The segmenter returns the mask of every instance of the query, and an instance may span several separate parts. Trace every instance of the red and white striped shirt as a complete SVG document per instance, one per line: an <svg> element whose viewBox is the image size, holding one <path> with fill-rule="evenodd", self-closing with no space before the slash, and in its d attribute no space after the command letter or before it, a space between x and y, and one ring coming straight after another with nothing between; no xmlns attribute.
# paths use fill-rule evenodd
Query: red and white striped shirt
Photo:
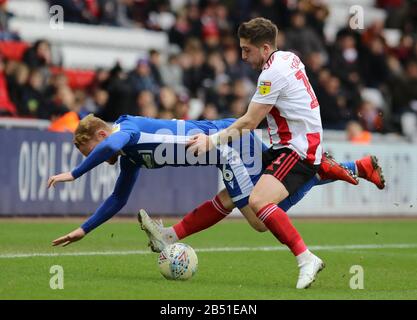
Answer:
<svg viewBox="0 0 417 320"><path fill-rule="evenodd" d="M257 90L251 101L263 104L274 105L267 117L271 142L274 149L287 147L295 151L302 159L307 161L312 164L320 164L322 153L322 144L323 133L321 121L319 104L312 87L306 75L304 65L298 57L292 52L276 51L271 56L265 64L261 73L258 79Z"/></svg>

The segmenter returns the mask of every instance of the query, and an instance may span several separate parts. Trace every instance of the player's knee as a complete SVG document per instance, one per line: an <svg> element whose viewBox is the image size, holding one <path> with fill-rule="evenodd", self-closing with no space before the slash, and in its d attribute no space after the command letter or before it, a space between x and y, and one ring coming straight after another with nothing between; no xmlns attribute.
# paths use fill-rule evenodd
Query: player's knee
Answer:
<svg viewBox="0 0 417 320"><path fill-rule="evenodd" d="M249 198L249 205L252 210L256 213L260 210L266 205L265 201L261 195L254 193L252 193Z"/></svg>

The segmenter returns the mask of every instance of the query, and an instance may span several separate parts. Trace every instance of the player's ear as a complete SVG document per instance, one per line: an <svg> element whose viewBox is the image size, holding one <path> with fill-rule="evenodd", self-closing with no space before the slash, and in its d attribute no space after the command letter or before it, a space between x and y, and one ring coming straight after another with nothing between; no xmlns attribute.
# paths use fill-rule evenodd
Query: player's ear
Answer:
<svg viewBox="0 0 417 320"><path fill-rule="evenodd" d="M99 138L99 140L105 139L109 135L107 131L103 129L101 129L97 131L96 134L97 138Z"/></svg>
<svg viewBox="0 0 417 320"><path fill-rule="evenodd" d="M263 51L263 54L268 53L269 53L270 47L270 45L268 43L264 43L262 47Z"/></svg>

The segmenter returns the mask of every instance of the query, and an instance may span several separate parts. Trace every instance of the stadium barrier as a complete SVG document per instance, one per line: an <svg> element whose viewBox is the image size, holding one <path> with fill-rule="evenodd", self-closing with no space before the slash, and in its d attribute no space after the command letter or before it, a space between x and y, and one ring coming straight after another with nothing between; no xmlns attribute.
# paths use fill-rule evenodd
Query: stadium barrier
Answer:
<svg viewBox="0 0 417 320"><path fill-rule="evenodd" d="M397 142L396 144L386 143L380 143L368 145L355 145L344 142L333 142L324 144L324 150L329 151L337 161L348 161L358 159L366 155L372 154L377 156L382 167L386 181L386 186L384 190L380 190L374 185L361 178L358 186L354 186L342 181L314 187L300 202L289 211L290 216L299 217L355 217L384 216L388 217L411 216L417 217L417 145ZM234 215L239 215L235 210Z"/></svg>
<svg viewBox="0 0 417 320"><path fill-rule="evenodd" d="M46 183L49 176L72 168L81 160L81 156L71 143L71 135L46 132L38 129L48 124L41 122L37 123L36 128L28 125L29 121L17 120L13 122L8 121L0 125L0 144L2 148L0 155L0 215L65 215L90 213L112 192L119 168L103 164L73 183L60 184L56 189L46 190ZM357 187L343 182L339 182L314 187L301 202L291 209L290 215L301 217L320 216L324 217L335 216L357 217L364 216L417 216L417 145L409 144L397 141L395 144L381 141L375 144L363 146L338 141L325 143L325 150L330 151L338 161L357 159L367 154L375 154L379 158L387 183L386 188L382 191L363 179ZM215 194L219 187L220 171L218 176L214 167L195 167L193 168L166 168L154 170L142 169L137 183L127 204L121 213L134 213L140 208L145 208L154 213L166 215L176 215L184 213Z"/></svg>
<svg viewBox="0 0 417 320"><path fill-rule="evenodd" d="M48 177L54 174L71 170L81 161L82 157L71 141L73 135L56 133L26 128L16 128L12 129L0 128L0 215L56 215L91 214L96 208L112 191L118 175L119 167L103 164L74 182L62 184L50 189L46 188ZM214 196L217 190L217 169L213 167L195 167L191 168L166 168L150 170L141 169L137 183L127 204L121 213L136 213L141 208L145 208L154 214L171 215L184 214L205 200Z"/></svg>

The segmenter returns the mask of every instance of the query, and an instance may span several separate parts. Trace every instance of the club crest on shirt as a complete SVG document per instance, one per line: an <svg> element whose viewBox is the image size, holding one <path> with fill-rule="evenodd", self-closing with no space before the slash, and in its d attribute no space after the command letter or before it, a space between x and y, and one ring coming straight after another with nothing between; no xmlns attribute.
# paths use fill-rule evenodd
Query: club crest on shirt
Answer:
<svg viewBox="0 0 417 320"><path fill-rule="evenodd" d="M261 95L265 95L270 93L271 87L271 81L260 81L259 86L259 92Z"/></svg>
<svg viewBox="0 0 417 320"><path fill-rule="evenodd" d="M120 131L120 124L115 124L117 125L113 125L112 129L112 133L114 133Z"/></svg>

